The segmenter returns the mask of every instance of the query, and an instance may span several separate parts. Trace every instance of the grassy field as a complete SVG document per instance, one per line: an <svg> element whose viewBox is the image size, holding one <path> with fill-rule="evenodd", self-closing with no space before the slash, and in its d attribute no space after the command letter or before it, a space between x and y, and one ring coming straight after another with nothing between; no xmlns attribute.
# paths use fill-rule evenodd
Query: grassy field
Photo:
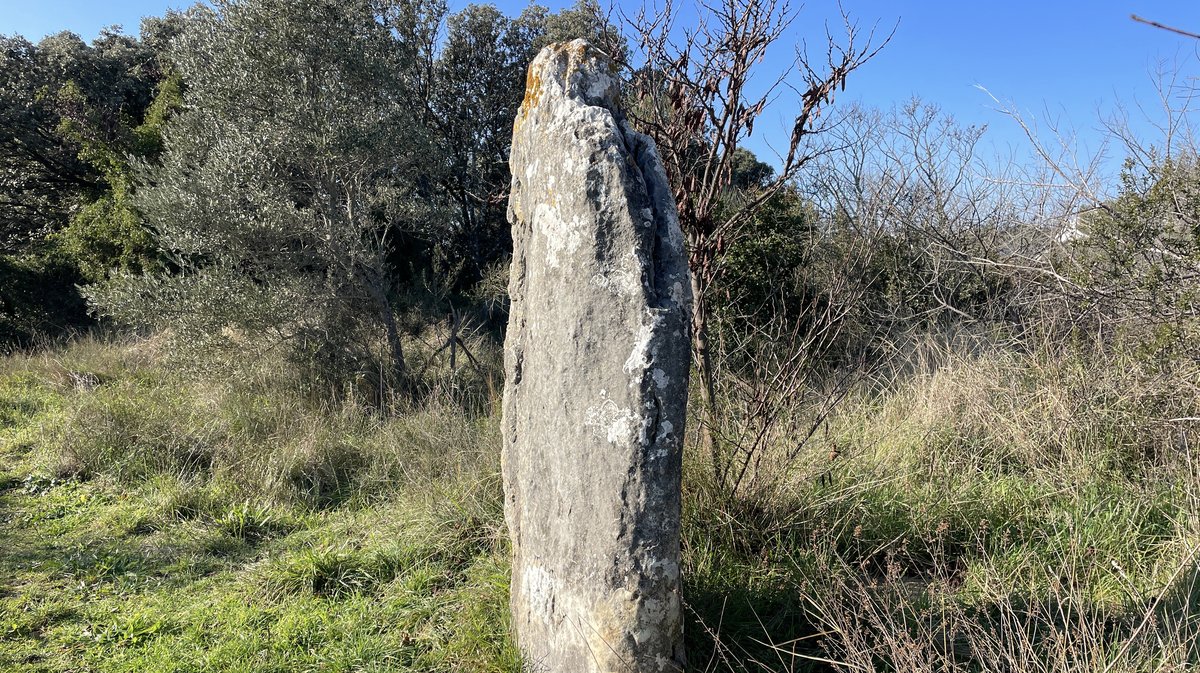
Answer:
<svg viewBox="0 0 1200 673"><path fill-rule="evenodd" d="M497 401L482 387L449 383L420 405L381 413L352 400L322 405L270 376L230 383L181 374L157 356L152 341L110 343L85 339L65 348L0 360L0 671L520 671L520 660L507 634L507 556L498 468ZM1180 671L1200 667L1200 583L1195 566L1200 534L1200 462L1194 455L1197 381L1106 349L950 347L931 340L890 372L860 386L768 490L733 499L712 487L705 462L689 458L685 478L685 591L690 668L699 671L883 670Z"/></svg>

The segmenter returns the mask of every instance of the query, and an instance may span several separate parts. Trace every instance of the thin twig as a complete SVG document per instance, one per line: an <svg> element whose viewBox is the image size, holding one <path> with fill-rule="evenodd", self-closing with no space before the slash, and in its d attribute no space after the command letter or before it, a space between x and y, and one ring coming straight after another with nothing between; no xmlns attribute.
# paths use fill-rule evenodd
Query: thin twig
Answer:
<svg viewBox="0 0 1200 673"><path fill-rule="evenodd" d="M1146 24L1151 26L1157 28L1195 39L1200 39L1200 34L1190 32L1176 28L1154 21L1146 19L1135 14L1132 14L1131 17L1134 21Z"/></svg>

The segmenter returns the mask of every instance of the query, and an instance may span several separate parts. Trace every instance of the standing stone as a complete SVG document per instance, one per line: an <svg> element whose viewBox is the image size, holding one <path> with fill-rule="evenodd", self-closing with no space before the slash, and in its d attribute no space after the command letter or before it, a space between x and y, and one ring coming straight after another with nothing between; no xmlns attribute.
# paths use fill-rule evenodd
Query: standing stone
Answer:
<svg viewBox="0 0 1200 673"><path fill-rule="evenodd" d="M513 547L511 606L516 638L530 670L555 673L679 671L683 663L680 581L680 478L689 366L690 282L674 203L653 142L630 127L619 110L620 87L609 59L581 40L547 46L529 67L525 98L514 124L509 211L514 247L509 290L512 304L505 349L506 379L503 410L505 512Z"/></svg>

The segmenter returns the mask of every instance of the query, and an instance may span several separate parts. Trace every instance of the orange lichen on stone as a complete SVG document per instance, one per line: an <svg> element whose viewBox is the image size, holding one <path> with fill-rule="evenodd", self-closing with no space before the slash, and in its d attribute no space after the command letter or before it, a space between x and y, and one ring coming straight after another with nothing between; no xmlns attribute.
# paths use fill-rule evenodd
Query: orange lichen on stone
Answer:
<svg viewBox="0 0 1200 673"><path fill-rule="evenodd" d="M575 40L565 44L566 49L570 50L573 56L580 61L585 57L590 46L586 41L580 40Z"/></svg>
<svg viewBox="0 0 1200 673"><path fill-rule="evenodd" d="M524 116L530 110L538 105L542 92L541 68L535 67L532 63L527 73L525 95L521 107L521 115Z"/></svg>
<svg viewBox="0 0 1200 673"><path fill-rule="evenodd" d="M582 40L576 40L566 43L561 43L561 48L568 54L568 61L565 73L565 79L569 81L572 75L579 70L580 66L587 58L589 52L592 48L590 44Z"/></svg>
<svg viewBox="0 0 1200 673"><path fill-rule="evenodd" d="M527 71L525 94L516 118L514 128L518 128L525 117L539 104L543 92L542 69L535 60L530 66ZM568 57L568 63L564 75L568 80L587 56L590 45L580 39L570 42L556 43L547 48L553 52L565 52Z"/></svg>
<svg viewBox="0 0 1200 673"><path fill-rule="evenodd" d="M517 134L522 124L532 109L538 105L542 92L542 83L540 70L536 63L531 63L527 71L525 95L514 121L513 134Z"/></svg>

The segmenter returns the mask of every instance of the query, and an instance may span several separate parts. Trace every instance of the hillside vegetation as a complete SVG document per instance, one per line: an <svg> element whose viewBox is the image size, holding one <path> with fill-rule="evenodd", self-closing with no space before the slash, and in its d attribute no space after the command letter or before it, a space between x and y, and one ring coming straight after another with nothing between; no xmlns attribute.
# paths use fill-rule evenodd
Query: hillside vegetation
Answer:
<svg viewBox="0 0 1200 673"><path fill-rule="evenodd" d="M7 358L3 364L0 523L4 528L1 660L7 670L201 671L521 670L507 631L507 554L499 483L497 406L482 382L452 378L423 404L383 415L357 402L313 403L264 368L259 379L236 384L185 377L160 364L153 341L84 341L51 352ZM1126 358L1085 346L1018 353L973 341L930 341L915 346L913 359L885 379L856 389L765 500L732 502L716 493L706 464L692 455L685 483L685 574L689 652L696 670L975 670L1188 670L1195 663L1200 597L1195 555L1200 533L1200 473L1185 425L1163 419L1193 415L1200 396Z"/></svg>
<svg viewBox="0 0 1200 673"><path fill-rule="evenodd" d="M513 18L486 4L451 13L439 0L221 0L144 21L138 37L107 30L90 44L67 32L39 40L0 36L0 669L7 671L522 671L508 627L509 554L499 471L502 350L507 313L509 141L529 59L548 42L584 37L608 54L625 82L629 122L657 140L680 211L699 301L684 474L683 581L690 671L1187 671L1200 669L1200 201L1200 156L1187 83L1192 61L1162 87L1164 138L1113 130L1125 167L1114 180L1048 147L1070 147L1011 110L1040 160L1024 165L983 155L985 134L916 99L882 111L833 100L867 61L888 57L849 20L845 46L831 39L826 68L801 56L777 76L762 71L765 49L790 48L793 15L770 1L730 0L707 11L700 38L679 44L667 22L618 21L587 0L555 13L534 4ZM767 164L742 146L755 123L798 108L786 162ZM758 81L779 81L776 91L750 91Z"/></svg>

